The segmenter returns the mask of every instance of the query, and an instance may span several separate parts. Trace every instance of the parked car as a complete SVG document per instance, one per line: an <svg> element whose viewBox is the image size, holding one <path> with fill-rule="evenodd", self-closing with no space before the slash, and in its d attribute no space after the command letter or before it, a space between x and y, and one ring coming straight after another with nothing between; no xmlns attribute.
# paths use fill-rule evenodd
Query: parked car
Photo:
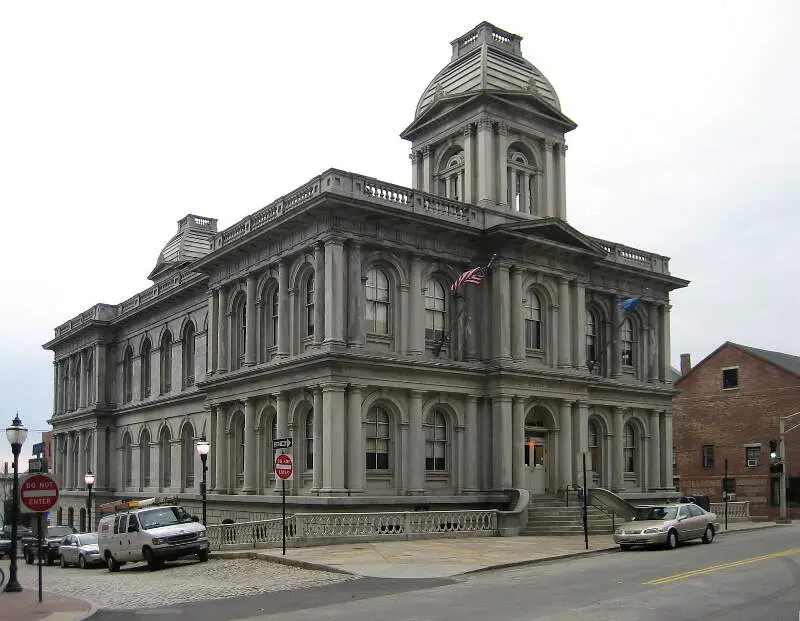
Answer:
<svg viewBox="0 0 800 621"><path fill-rule="evenodd" d="M0 559L10 555L12 545L12 541L10 535L5 535L5 533L0 533Z"/></svg>
<svg viewBox="0 0 800 621"><path fill-rule="evenodd" d="M59 558L59 548L61 543L65 536L76 533L76 529L72 526L65 525L61 526L51 526L47 528L42 547L43 554L42 559L47 565L53 565L55 560ZM33 564L38 558L39 541L37 537L32 536L23 538L22 542L23 546L23 556L27 564Z"/></svg>
<svg viewBox="0 0 800 621"><path fill-rule="evenodd" d="M60 566L64 568L70 565L77 565L84 570L91 565L103 565L104 561L100 554L98 544L98 535L95 533L71 534L65 537L60 544L59 551Z"/></svg>
<svg viewBox="0 0 800 621"><path fill-rule="evenodd" d="M646 506L638 507L635 517L615 530L614 540L622 550L628 550L635 545L664 545L672 550L682 542L698 538L707 544L711 544L719 527L716 514L706 511L694 503L682 503L670 505Z"/></svg>

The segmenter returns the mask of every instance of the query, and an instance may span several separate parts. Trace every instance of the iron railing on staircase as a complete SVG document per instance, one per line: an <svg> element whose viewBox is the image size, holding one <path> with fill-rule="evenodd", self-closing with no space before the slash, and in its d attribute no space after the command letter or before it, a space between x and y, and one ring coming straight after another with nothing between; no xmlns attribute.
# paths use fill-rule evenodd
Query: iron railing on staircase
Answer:
<svg viewBox="0 0 800 621"><path fill-rule="evenodd" d="M594 500L591 495L587 495L587 507L590 506L596 508L606 515L611 518L612 524L612 533L616 528L616 515L615 511ZM583 505L583 501L584 491L582 486L576 484L574 485L567 485L567 486L564 492L565 498L565 506L569 507L569 502L570 492L574 492L577 496L579 502ZM588 514L587 516L587 523L588 521Z"/></svg>

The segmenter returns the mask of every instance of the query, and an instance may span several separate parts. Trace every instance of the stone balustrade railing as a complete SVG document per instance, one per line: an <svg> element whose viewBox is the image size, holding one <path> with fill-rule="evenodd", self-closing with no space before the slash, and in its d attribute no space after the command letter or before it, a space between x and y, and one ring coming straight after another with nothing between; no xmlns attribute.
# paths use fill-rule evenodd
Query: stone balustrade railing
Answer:
<svg viewBox="0 0 800 621"><path fill-rule="evenodd" d="M728 521L750 521L749 506L749 501L736 501L727 503ZM724 521L725 513L725 502L717 502L715 503L710 503L710 511L716 514L719 521Z"/></svg>
<svg viewBox="0 0 800 621"><path fill-rule="evenodd" d="M438 511L359 513L305 513L286 516L286 545L296 547L341 543L357 540L414 539L467 536L490 536L498 534L498 512L494 510L465 510L461 511ZM282 520L277 518L261 521L214 525L208 525L207 531L211 546L214 550L262 548L282 545Z"/></svg>
<svg viewBox="0 0 800 621"><path fill-rule="evenodd" d="M669 274L669 258L637 249L613 242L608 241L597 238L591 238L596 242L604 249L607 254L607 259L614 262L641 268L657 273L664 274Z"/></svg>

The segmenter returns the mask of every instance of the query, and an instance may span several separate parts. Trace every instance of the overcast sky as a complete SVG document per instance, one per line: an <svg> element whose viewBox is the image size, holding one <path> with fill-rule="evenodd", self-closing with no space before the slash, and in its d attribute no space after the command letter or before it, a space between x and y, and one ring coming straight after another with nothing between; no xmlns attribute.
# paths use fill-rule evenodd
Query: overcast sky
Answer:
<svg viewBox="0 0 800 621"><path fill-rule="evenodd" d="M798 307L800 227L797 154L800 149L800 69L799 4L791 1L662 3L577 1L475 2L192 2L7 2L0 4L0 197L4 226L0 250L3 268L0 342L0 429L17 412L32 431L22 454L26 460L52 412L52 355L40 346L53 337L53 328L99 302L116 304L144 289L161 248L187 213L216 218L223 229L332 166L410 186L409 145L397 136L411 121L421 91L450 59L450 42L484 20L523 37L522 54L546 75L559 94L563 111L579 125L567 138L568 221L583 232L670 256L672 273L693 282L672 296L672 360L689 351L696 362L726 340L800 355L800 334L792 329ZM11 452L1 438L0 461Z"/></svg>

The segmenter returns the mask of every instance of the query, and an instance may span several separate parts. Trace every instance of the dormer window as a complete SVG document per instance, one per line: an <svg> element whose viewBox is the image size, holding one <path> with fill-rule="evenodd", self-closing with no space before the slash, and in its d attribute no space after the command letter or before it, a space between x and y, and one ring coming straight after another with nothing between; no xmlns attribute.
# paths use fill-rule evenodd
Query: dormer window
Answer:
<svg viewBox="0 0 800 621"><path fill-rule="evenodd" d="M447 158L444 163L438 174L438 195L455 200L463 200L464 193L463 189L464 177L464 159L463 150Z"/></svg>
<svg viewBox="0 0 800 621"><path fill-rule="evenodd" d="M507 154L508 195L507 199L513 210L518 212L536 214L536 182L538 172L528 156L521 151L511 149Z"/></svg>

